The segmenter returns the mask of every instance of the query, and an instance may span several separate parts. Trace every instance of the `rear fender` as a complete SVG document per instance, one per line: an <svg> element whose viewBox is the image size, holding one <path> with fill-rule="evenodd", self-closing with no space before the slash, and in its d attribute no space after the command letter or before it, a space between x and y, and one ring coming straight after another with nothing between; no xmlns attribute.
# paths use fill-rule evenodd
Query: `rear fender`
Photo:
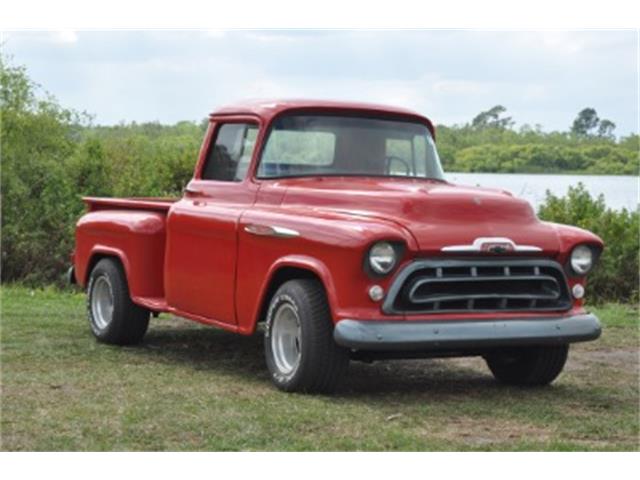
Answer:
<svg viewBox="0 0 640 480"><path fill-rule="evenodd" d="M139 297L164 298L163 276L165 240L165 215L159 212L124 210L102 210L85 214L78 222L76 230L76 244L74 256L74 266L77 280L82 287L86 286L91 269L100 257L111 256L120 260L125 272L131 296L134 300Z"/></svg>
<svg viewBox="0 0 640 480"><path fill-rule="evenodd" d="M127 283L129 284L130 270L130 263L126 255L122 250L102 245L95 245L92 249L83 276L79 279L81 286L86 287L88 283L91 272L97 263L103 258L114 257L118 259L122 265L127 279Z"/></svg>

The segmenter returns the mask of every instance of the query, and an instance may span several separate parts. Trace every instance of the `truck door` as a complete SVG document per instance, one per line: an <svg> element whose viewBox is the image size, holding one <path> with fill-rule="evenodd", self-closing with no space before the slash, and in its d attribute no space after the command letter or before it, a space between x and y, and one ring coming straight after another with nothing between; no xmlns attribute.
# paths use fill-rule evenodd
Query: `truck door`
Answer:
<svg viewBox="0 0 640 480"><path fill-rule="evenodd" d="M234 299L237 252L237 226L242 212L254 203L257 187L245 177L253 155L259 125L254 120L234 119L230 121L211 123L194 177L185 189L184 197L172 207L167 220L167 247L165 259L165 292L168 305L182 312L201 317L214 323L235 324L236 320Z"/></svg>

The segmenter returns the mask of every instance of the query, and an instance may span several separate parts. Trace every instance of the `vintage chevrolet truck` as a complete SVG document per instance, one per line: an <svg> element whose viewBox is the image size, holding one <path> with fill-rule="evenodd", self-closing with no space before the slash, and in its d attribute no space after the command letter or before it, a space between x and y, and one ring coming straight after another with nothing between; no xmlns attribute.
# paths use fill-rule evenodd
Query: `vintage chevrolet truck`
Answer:
<svg viewBox="0 0 640 480"><path fill-rule="evenodd" d="M601 331L598 319L583 308L586 278L604 248L601 239L586 230L539 220L529 204L505 191L453 185L445 180L435 144L435 131L430 119L408 110L378 105L295 100L246 102L213 112L192 177L179 200L144 198L84 198L89 211L78 220L70 278L88 291L87 311L91 331L100 342L129 345L142 341L151 316L165 312L248 336L263 324L266 364L275 385L285 391L330 392L344 375L350 360L467 356L483 356L496 379L505 384L544 385L554 381L565 365L570 343L597 339Z"/></svg>

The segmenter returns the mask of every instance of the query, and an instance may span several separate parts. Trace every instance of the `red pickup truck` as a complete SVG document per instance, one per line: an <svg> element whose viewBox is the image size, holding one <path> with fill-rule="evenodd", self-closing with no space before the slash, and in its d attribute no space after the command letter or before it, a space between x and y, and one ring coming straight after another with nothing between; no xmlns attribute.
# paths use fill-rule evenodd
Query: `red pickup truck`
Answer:
<svg viewBox="0 0 640 480"><path fill-rule="evenodd" d="M436 148L434 128L430 120L412 111L377 105L316 101L245 102L213 112L192 178L180 200L144 198L84 198L89 211L78 221L71 279L87 289L89 325L99 341L115 344L139 343L147 330L150 314L169 313L245 335L253 334L262 323L267 367L276 386L287 391L322 392L333 390L351 360L482 355L496 379L506 384L539 385L551 383L564 368L570 343L596 339L601 331L598 319L583 308L586 278L604 247L599 237L579 228L540 221L529 204L505 191L453 185L445 180Z"/></svg>

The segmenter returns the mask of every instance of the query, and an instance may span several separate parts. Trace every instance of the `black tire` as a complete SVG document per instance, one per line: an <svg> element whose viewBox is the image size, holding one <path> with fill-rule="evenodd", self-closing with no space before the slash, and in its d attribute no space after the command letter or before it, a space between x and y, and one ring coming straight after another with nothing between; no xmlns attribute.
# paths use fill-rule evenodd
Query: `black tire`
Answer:
<svg viewBox="0 0 640 480"><path fill-rule="evenodd" d="M349 351L338 346L333 339L333 325L324 289L320 282L312 279L301 279L286 282L278 289L272 298L267 312L264 345L267 366L273 382L279 389L290 392L327 393L334 391L345 374L349 363ZM295 368L291 371L286 371L279 367L278 354L274 352L273 344L279 336L274 335L274 327L279 321L275 319L286 309L290 315L296 314L299 328L299 340L296 336L295 346L299 354Z"/></svg>
<svg viewBox="0 0 640 480"><path fill-rule="evenodd" d="M137 344L141 342L147 330L149 322L149 310L134 304L131 300L125 273L119 261L110 258L106 258L99 261L91 272L87 289L87 313L92 332L98 341L110 344L121 345ZM110 314L101 315L98 297L102 295L110 296L112 308Z"/></svg>
<svg viewBox="0 0 640 480"><path fill-rule="evenodd" d="M538 386L547 385L554 381L562 371L567 359L569 349L568 345L553 346L524 347L495 353L485 357L488 367L499 382L510 385L529 386Z"/></svg>

